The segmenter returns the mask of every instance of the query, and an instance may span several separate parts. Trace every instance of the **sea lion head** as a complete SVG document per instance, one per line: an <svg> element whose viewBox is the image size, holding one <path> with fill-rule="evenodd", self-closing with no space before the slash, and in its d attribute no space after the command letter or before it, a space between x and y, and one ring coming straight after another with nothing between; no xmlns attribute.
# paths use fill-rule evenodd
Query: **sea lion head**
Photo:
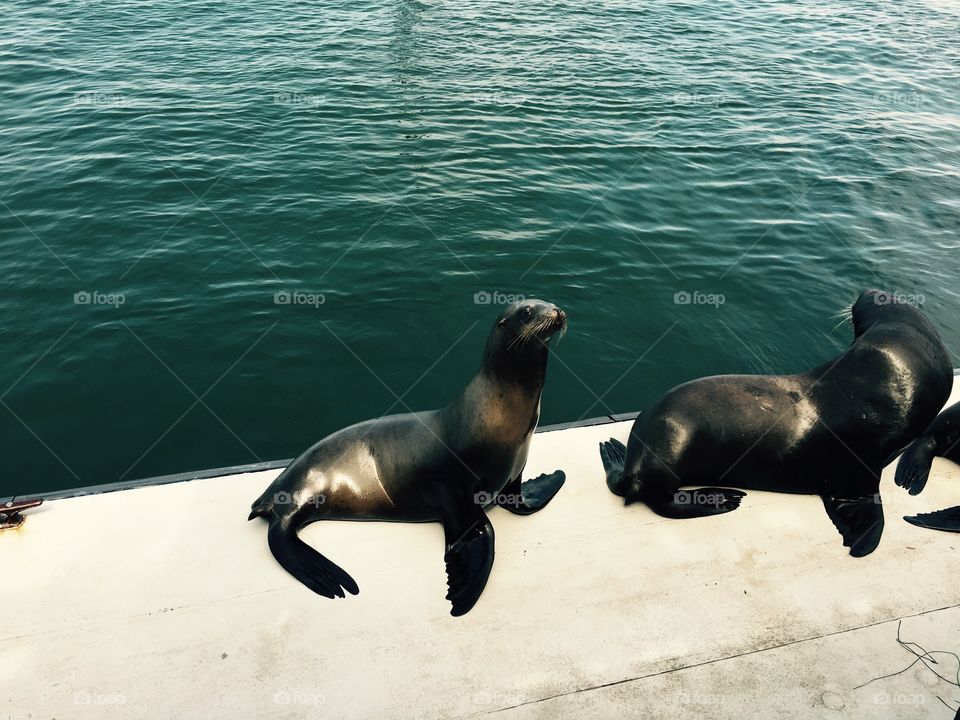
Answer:
<svg viewBox="0 0 960 720"><path fill-rule="evenodd" d="M518 349L532 342L548 343L553 336L566 329L567 324L565 312L551 303L534 299L513 303L505 308L496 323L495 331L500 334L508 349Z"/></svg>
<svg viewBox="0 0 960 720"><path fill-rule="evenodd" d="M879 324L908 324L914 327L924 327L929 323L923 315L906 296L877 289L868 289L861 294L851 308L851 318L855 335L858 338L873 327Z"/></svg>
<svg viewBox="0 0 960 720"><path fill-rule="evenodd" d="M484 366L498 376L515 375L528 375L530 371L544 372L550 340L567 329L566 313L551 303L534 299L528 299L508 305L498 318L489 335L484 358Z"/></svg>

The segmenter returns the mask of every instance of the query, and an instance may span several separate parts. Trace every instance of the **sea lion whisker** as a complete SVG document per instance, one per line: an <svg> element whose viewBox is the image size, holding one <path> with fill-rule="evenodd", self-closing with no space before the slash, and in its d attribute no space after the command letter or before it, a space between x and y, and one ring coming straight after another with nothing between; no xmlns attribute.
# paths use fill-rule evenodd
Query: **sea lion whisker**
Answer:
<svg viewBox="0 0 960 720"><path fill-rule="evenodd" d="M830 332L831 334L837 330L837 329L849 321L848 320L847 318L841 318L833 327Z"/></svg>
<svg viewBox="0 0 960 720"><path fill-rule="evenodd" d="M526 346L530 339L540 332L540 323L538 322L531 325L525 326L520 335L522 339L522 346Z"/></svg>
<svg viewBox="0 0 960 720"><path fill-rule="evenodd" d="M512 348L516 346L523 347L526 343L531 333L531 330L529 326L524 326L521 331L511 343L508 347Z"/></svg>
<svg viewBox="0 0 960 720"><path fill-rule="evenodd" d="M831 320L832 319L841 319L852 320L853 310L853 306L846 306L829 316Z"/></svg>

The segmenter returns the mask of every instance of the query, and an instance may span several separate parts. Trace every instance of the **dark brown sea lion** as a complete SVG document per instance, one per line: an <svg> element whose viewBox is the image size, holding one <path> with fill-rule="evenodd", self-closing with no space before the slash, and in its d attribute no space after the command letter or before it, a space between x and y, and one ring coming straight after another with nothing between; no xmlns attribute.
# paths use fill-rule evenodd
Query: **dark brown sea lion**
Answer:
<svg viewBox="0 0 960 720"><path fill-rule="evenodd" d="M442 522L446 540L445 558L453 616L470 611L486 584L494 559L494 531L483 507L497 503L518 514L528 514L543 508L562 486L566 476L560 471L521 482L531 440L538 421L551 338L566 327L566 313L549 303L530 299L507 306L490 332L479 371L455 400L441 410L383 417L343 429L318 442L290 464L253 505L250 519L259 516L269 519L268 543L279 564L310 589L329 598L359 591L350 575L298 538L297 530L320 519Z"/></svg>
<svg viewBox="0 0 960 720"><path fill-rule="evenodd" d="M879 492L880 471L928 426L949 397L953 382L950 356L934 326L919 310L880 290L865 291L851 310L855 339L844 353L812 370L791 376L727 375L694 380L672 389L652 408L635 419L627 447L615 440L600 445L609 490L631 502L642 501L659 514L671 518L689 518L728 512L739 506L743 493L721 487L681 490L687 486L724 485L738 488L819 495L852 556L868 555L880 542L884 521Z"/></svg>

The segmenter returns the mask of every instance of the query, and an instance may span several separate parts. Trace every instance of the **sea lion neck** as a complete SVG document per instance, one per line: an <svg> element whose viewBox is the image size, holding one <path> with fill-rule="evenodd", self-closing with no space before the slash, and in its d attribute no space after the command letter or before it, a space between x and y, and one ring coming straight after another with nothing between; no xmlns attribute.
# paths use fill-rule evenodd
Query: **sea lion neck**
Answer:
<svg viewBox="0 0 960 720"><path fill-rule="evenodd" d="M537 396L544 383L549 350L546 344L537 337L519 346L513 346L495 331L488 339L479 373L491 382L506 386L519 386L536 391Z"/></svg>

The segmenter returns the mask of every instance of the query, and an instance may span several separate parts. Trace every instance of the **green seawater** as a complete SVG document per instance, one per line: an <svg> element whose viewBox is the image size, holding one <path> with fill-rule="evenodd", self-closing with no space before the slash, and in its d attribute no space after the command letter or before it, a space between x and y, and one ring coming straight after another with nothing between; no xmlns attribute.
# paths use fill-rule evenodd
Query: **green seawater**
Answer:
<svg viewBox="0 0 960 720"><path fill-rule="evenodd" d="M0 28L0 497L292 456L338 427L386 413L441 407L474 373L499 301L512 294L551 300L567 310L571 328L552 356L543 402L542 424L640 409L677 383L718 372L797 372L827 360L850 342L851 330L831 317L868 287L881 287L921 302L954 352L960 351L960 6L946 0L879 2L844 0L692 2L303 1L5 0Z"/></svg>

